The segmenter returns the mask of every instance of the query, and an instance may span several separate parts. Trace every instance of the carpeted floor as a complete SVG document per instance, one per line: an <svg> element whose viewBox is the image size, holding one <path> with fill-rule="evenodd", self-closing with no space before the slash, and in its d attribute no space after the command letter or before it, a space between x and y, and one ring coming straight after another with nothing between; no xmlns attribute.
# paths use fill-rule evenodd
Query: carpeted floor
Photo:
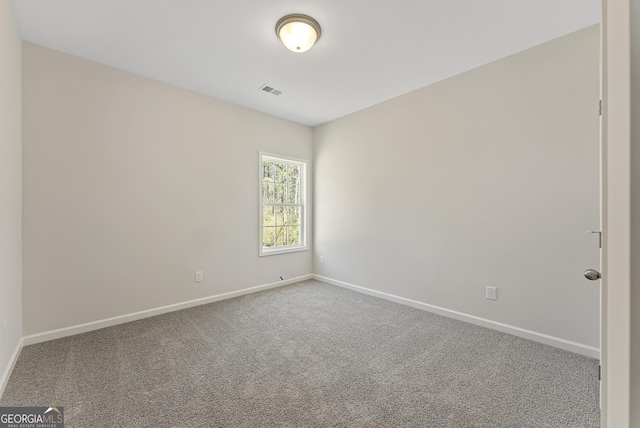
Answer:
<svg viewBox="0 0 640 428"><path fill-rule="evenodd" d="M64 406L66 427L385 427L482 428L599 427L597 360L315 281L296 284L23 348L0 404L4 406Z"/></svg>

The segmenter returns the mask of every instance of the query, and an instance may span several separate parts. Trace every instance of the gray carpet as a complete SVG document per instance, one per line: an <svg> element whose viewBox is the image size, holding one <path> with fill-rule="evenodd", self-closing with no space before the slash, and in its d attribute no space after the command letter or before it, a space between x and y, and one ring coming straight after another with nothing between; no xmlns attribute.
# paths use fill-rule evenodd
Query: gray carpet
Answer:
<svg viewBox="0 0 640 428"><path fill-rule="evenodd" d="M23 348L0 404L4 406L64 406L67 427L408 427L486 428L599 427L597 360L315 281L305 282Z"/></svg>

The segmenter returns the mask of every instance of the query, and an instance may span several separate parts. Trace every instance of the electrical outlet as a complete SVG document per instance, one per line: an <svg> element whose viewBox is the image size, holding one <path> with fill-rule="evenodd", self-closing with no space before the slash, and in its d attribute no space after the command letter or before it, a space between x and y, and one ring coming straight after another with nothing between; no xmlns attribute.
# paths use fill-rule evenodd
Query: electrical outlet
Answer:
<svg viewBox="0 0 640 428"><path fill-rule="evenodd" d="M203 282L203 271L199 271L195 272L195 281L196 283Z"/></svg>
<svg viewBox="0 0 640 428"><path fill-rule="evenodd" d="M3 343L7 343L6 342L8 334L8 324L7 320L4 320L3 325Z"/></svg>
<svg viewBox="0 0 640 428"><path fill-rule="evenodd" d="M324 256L320 256L320 264L323 265L324 265Z"/></svg>
<svg viewBox="0 0 640 428"><path fill-rule="evenodd" d="M497 300L497 288L495 287L487 286L486 289L486 299L493 300Z"/></svg>

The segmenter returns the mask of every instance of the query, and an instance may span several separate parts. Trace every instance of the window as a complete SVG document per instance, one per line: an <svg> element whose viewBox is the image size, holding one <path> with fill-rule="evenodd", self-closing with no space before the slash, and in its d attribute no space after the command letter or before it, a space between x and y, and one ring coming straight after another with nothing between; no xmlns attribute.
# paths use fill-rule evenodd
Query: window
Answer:
<svg viewBox="0 0 640 428"><path fill-rule="evenodd" d="M261 188L260 219L260 256L306 250L306 210L305 199L307 162L303 160L260 153L260 184Z"/></svg>

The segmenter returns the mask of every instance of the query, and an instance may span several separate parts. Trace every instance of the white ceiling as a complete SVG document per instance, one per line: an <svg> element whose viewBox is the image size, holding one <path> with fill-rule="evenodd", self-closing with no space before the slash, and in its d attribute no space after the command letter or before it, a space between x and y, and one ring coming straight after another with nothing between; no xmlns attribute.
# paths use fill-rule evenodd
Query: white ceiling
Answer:
<svg viewBox="0 0 640 428"><path fill-rule="evenodd" d="M304 124L315 126L594 24L600 22L600 0L207 0L11 0L23 39L32 42ZM300 54L289 52L276 37L274 28L278 19L289 13L304 13L318 20L322 28L322 37L310 51ZM285 91L283 95L275 96L257 89L265 83Z"/></svg>

